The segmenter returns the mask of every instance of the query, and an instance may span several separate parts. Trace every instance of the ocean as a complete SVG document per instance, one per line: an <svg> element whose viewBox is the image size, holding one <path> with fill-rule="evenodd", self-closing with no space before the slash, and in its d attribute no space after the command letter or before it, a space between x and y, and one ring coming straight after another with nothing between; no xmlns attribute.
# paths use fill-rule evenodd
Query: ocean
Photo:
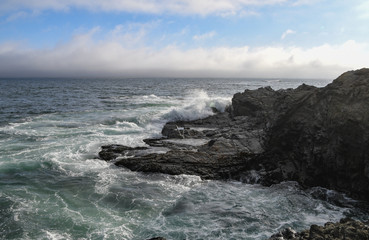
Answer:
<svg viewBox="0 0 369 240"><path fill-rule="evenodd" d="M266 86L270 86L275 89L296 87L302 83L323 87L332 80L296 79L179 79L172 78L158 79L0 79L0 239L145 239L160 236L170 239L264 239L286 227L302 230L313 224L323 224L328 221L336 221L346 216L367 220L369 215L365 208L358 207L358 202L340 193L321 188L302 189L296 182L285 182L268 187L231 181L210 181L187 175L173 176L162 174L144 174L117 167L111 163L96 159L102 145L117 144L132 146L144 146L143 138L160 137L161 129L166 122L173 120L191 120L213 115L211 108L215 107L222 112L229 103L234 93Z"/></svg>

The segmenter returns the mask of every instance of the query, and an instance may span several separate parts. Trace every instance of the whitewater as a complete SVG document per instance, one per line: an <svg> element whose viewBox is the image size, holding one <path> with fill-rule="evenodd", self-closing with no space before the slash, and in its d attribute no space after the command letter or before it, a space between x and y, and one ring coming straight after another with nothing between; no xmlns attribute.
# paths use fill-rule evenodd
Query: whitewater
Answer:
<svg viewBox="0 0 369 240"><path fill-rule="evenodd" d="M302 189L296 182L285 182L268 187L231 181L205 181L196 176L181 175L175 176L133 172L96 158L102 145L121 144L133 147L146 145L142 139L162 136L160 132L166 122L176 120L193 120L213 114L212 107L222 111L230 104L234 93L266 86L276 89L296 87L303 83L320 87L330 83L329 79L171 79L141 79L0 79L0 239L145 239L160 236L170 239L265 239L282 228L289 227L301 230L313 224L323 224L328 221L336 221L345 216L368 220L368 212L356 201L340 193L321 188Z"/></svg>

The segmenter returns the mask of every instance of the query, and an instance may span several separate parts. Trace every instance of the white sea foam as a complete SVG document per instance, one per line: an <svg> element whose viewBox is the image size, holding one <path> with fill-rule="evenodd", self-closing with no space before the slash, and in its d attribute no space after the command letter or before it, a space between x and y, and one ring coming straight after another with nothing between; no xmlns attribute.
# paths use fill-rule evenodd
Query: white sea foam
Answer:
<svg viewBox="0 0 369 240"><path fill-rule="evenodd" d="M164 118L170 121L177 120L192 120L204 118L210 116L214 114L212 107L223 113L225 109L230 103L231 98L217 97L211 97L203 90L194 90L185 97L184 101L183 106L174 107L167 112L164 116Z"/></svg>
<svg viewBox="0 0 369 240"><path fill-rule="evenodd" d="M289 226L299 230L306 228L311 224L322 223L328 221L336 221L343 217L343 213L342 209L321 201L312 198L307 195L294 183L284 183L276 185L271 189L255 185L240 184L231 182L228 183L211 181L198 186L183 194L175 203L172 207L167 208L149 227L154 228L168 238L173 237L174 232L160 230L162 229L174 229L175 226L186 226L180 229L181 234L176 237L189 239L198 238L211 239L209 238L224 239L265 239L280 230Z"/></svg>
<svg viewBox="0 0 369 240"><path fill-rule="evenodd" d="M161 98L154 94L149 94L151 95L146 95L142 96L142 98L147 99L153 100L154 99L161 99Z"/></svg>
<svg viewBox="0 0 369 240"><path fill-rule="evenodd" d="M50 240L66 240L73 239L73 238L70 234L63 232L65 233L61 233L57 231L45 230L42 231L45 233L45 237Z"/></svg>

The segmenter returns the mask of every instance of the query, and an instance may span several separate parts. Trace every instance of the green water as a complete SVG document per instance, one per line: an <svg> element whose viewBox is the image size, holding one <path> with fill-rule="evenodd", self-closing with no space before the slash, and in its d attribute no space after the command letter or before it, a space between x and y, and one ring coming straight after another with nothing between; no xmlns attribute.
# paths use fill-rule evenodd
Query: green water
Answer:
<svg viewBox="0 0 369 240"><path fill-rule="evenodd" d="M25 79L1 79L0 87L0 239L145 239L156 236L162 236L171 239L263 239L280 229L289 226L299 229L305 228L311 224L322 224L327 221L336 221L345 216L367 219L367 211L357 207L356 202L338 193L322 189L303 190L293 182L279 184L269 188L233 182L203 181L197 176L174 176L136 173L96 159L100 146L115 143L133 146L143 146L142 138L159 136L163 125L167 121L177 119L196 119L212 114L211 107L217 107L220 111L229 103L233 94L247 88L255 88L271 84L276 88L285 87L294 87L304 81L319 86L325 85L328 80L309 80L215 79Z"/></svg>

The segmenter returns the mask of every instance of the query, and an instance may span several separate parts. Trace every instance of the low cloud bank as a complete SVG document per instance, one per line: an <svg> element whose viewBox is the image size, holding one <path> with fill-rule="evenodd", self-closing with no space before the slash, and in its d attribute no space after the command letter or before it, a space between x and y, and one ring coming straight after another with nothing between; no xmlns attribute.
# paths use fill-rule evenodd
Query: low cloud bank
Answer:
<svg viewBox="0 0 369 240"><path fill-rule="evenodd" d="M0 77L295 77L318 78L332 78L347 70L361 68L369 65L369 48L367 44L359 43L351 40L339 45L323 45L305 49L298 47L267 47L251 48L247 46L241 47L222 47L204 48L182 49L174 45L158 49L146 46L125 47L124 43L113 39L101 41L94 41L92 37L94 32L77 36L67 43L55 47L51 49L28 49L18 44L8 43L0 45Z"/></svg>
<svg viewBox="0 0 369 240"><path fill-rule="evenodd" d="M285 3L286 4L295 5L302 0L203 0L199 1L187 0L158 0L154 1L150 0L96 0L92 1L88 0L47 0L49 1L41 0L2 0L0 8L0 12L15 10L26 9L34 11L41 11L49 9L61 11L67 11L72 8L86 9L99 12L103 11L122 12L137 12L155 14L159 14L166 13L186 15L186 14L205 15L213 14L217 15L242 13L244 9L250 6L260 6L281 4Z"/></svg>

